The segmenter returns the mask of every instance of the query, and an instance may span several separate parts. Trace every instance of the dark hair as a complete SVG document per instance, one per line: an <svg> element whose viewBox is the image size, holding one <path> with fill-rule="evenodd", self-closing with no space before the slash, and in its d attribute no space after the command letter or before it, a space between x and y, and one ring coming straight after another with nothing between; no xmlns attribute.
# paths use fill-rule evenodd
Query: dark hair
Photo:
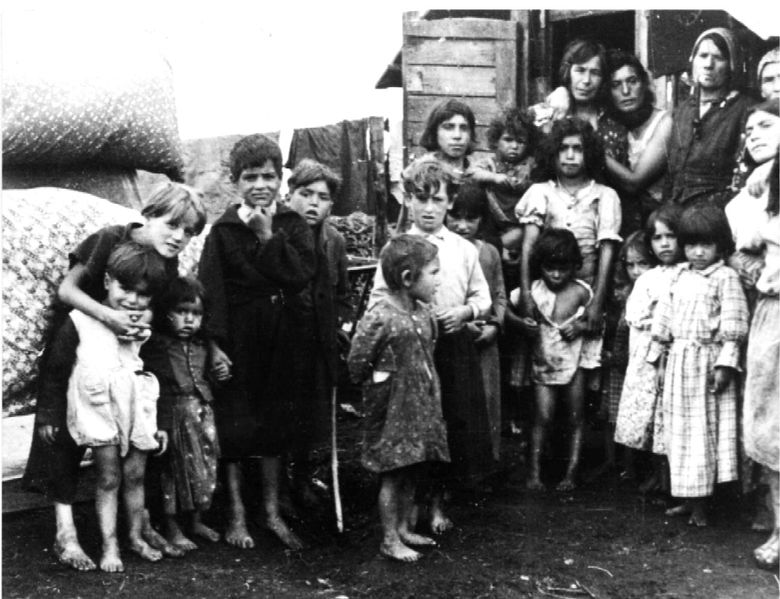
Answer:
<svg viewBox="0 0 780 599"><path fill-rule="evenodd" d="M402 276L404 271L409 271L411 278L413 282L418 280L424 266L436 258L438 251L437 246L418 235L401 234L389 240L380 253L379 258L382 274L389 289L395 291L403 289L403 281Z"/></svg>
<svg viewBox="0 0 780 599"><path fill-rule="evenodd" d="M557 175L557 165L560 146L565 137L576 135L581 137L584 153L584 165L587 176L594 179L603 170L605 162L603 145L590 123L577 117L565 117L554 122L550 134L544 138L540 147L539 156L538 176L544 179L555 179Z"/></svg>
<svg viewBox="0 0 780 599"><path fill-rule="evenodd" d="M336 196L339 190L341 183L341 178L331 169L327 166L312 159L304 158L295 166L288 180L289 189L291 193L299 187L304 187L316 182L324 181L328 188L329 192L332 197Z"/></svg>
<svg viewBox="0 0 780 599"><path fill-rule="evenodd" d="M656 266L659 262L658 258L652 251L646 231L641 229L633 232L626 238L619 252L618 262L625 271L625 263L629 249L632 249L641 255L652 266Z"/></svg>
<svg viewBox="0 0 780 599"><path fill-rule="evenodd" d="M716 246L721 258L726 259L734 250L733 236L724 210L712 204L698 203L684 210L679 220L679 244L682 246L700 243L708 244L713 242Z"/></svg>
<svg viewBox="0 0 780 599"><path fill-rule="evenodd" d="M433 108L426 121L425 127L420 138L420 145L429 151L435 151L439 149L438 142L438 129L441 124L454 116L459 115L464 117L469 125L470 133L470 138L466 153L469 154L473 151L476 145L476 122L474 114L470 107L463 102L455 99L449 99L438 104Z"/></svg>
<svg viewBox="0 0 780 599"><path fill-rule="evenodd" d="M529 261L529 269L533 280L539 278L542 266L558 266L571 267L576 271L582 267L583 261L580 249L574 234L569 229L557 228L549 228L542 231L533 246Z"/></svg>
<svg viewBox="0 0 780 599"><path fill-rule="evenodd" d="M779 192L780 188L780 172L779 168L780 160L780 150L775 156L774 161L769 176L769 183L768 196L766 210L771 216L777 216L780 211L780 196Z"/></svg>
<svg viewBox="0 0 780 599"><path fill-rule="evenodd" d="M484 218L486 215L486 211L488 200L486 192L484 188L475 182L470 180L460 186L449 211L449 215L454 217L461 216L471 219L476 218Z"/></svg>
<svg viewBox="0 0 780 599"><path fill-rule="evenodd" d="M247 169L263 167L270 160L277 175L281 178L282 174L282 154L279 145L267 136L260 134L254 134L240 139L232 148L228 160L232 183L238 182L242 172Z"/></svg>
<svg viewBox="0 0 780 599"><path fill-rule="evenodd" d="M147 218L156 218L171 215L171 224L177 226L192 216L195 222L193 229L190 233L194 235L199 235L205 227L207 220L207 216L204 204L204 194L198 189L177 182L167 182L155 187L142 209L141 214Z"/></svg>
<svg viewBox="0 0 780 599"><path fill-rule="evenodd" d="M205 315L207 308L205 290L201 282L194 278L190 277L178 277L169 283L169 285L155 298L154 305L154 327L160 330L164 330L169 327L167 317L168 313L181 303L193 303L200 299L203 305Z"/></svg>
<svg viewBox="0 0 780 599"><path fill-rule="evenodd" d="M589 38L578 38L568 43L564 50L558 72L560 82L567 90L571 98L570 86L571 82L571 69L573 65L585 63L595 57L599 58L603 75L601 83L594 99L596 103L603 106L607 104L609 92L607 70L607 55L605 46L599 42Z"/></svg>
<svg viewBox="0 0 780 599"><path fill-rule="evenodd" d="M747 112L747 119L756 112L766 112L780 118L780 99L776 98L770 98L750 107ZM745 147L743 161L751 169L757 167L758 165Z"/></svg>
<svg viewBox="0 0 780 599"><path fill-rule="evenodd" d="M456 175L450 167L432 157L423 157L410 164L403 172L403 185L405 192L416 197L426 198L437 193L443 183L446 187L448 198L452 201L459 190L459 185L456 181Z"/></svg>
<svg viewBox="0 0 780 599"><path fill-rule="evenodd" d="M607 104L609 114L630 129L634 129L646 121L652 113L655 102L655 93L648 73L641 61L632 53L617 49L609 51L607 60L608 64L607 80L610 90L612 85L612 76L623 67L628 67L634 70L641 82L644 92L641 104L638 109L629 115L619 110L615 105L612 96Z"/></svg>
<svg viewBox="0 0 780 599"><path fill-rule="evenodd" d="M129 241L116 246L110 254L106 266L106 274L127 289L132 289L154 297L164 288L168 281L165 259L152 247Z"/></svg>
<svg viewBox="0 0 780 599"><path fill-rule="evenodd" d="M539 133L537 128L534 124L533 118L527 110L512 107L506 110L500 115L491 120L486 134L489 148L495 149L502 135L506 133L517 139L525 139L526 147L526 154L530 154L536 147L538 143Z"/></svg>

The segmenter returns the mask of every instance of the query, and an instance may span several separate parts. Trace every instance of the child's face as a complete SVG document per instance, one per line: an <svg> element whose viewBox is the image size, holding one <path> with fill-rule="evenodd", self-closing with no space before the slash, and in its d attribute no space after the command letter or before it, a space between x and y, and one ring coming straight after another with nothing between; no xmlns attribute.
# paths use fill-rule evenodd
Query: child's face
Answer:
<svg viewBox="0 0 780 599"><path fill-rule="evenodd" d="M268 208L276 198L281 185L281 179L277 173L271 160L267 160L263 166L243 169L236 184L238 193L247 207L252 208L258 207L263 208Z"/></svg>
<svg viewBox="0 0 780 599"><path fill-rule="evenodd" d="M651 269L651 265L649 262L641 253L630 247L627 249L624 263L626 271L631 281L634 282L644 273Z"/></svg>
<svg viewBox="0 0 780 599"><path fill-rule="evenodd" d="M464 157L468 148L471 136L468 121L464 116L457 114L439 124L437 131L437 143L439 150L447 156L454 159L459 159Z"/></svg>
<svg viewBox="0 0 780 599"><path fill-rule="evenodd" d="M571 135L563 138L559 147L558 153L557 168L558 176L562 178L576 178L581 176L585 173L585 168L584 146L580 135Z"/></svg>
<svg viewBox="0 0 780 599"><path fill-rule="evenodd" d="M696 243L694 244L686 244L684 247L685 256L695 270L703 270L716 262L720 258L716 243Z"/></svg>
<svg viewBox="0 0 780 599"><path fill-rule="evenodd" d="M434 194L426 197L412 195L410 206L412 220L419 229L426 233L435 233L439 231L443 225L447 213L452 206L452 202L448 196L445 182L440 182L439 190Z"/></svg>
<svg viewBox="0 0 780 599"><path fill-rule="evenodd" d="M481 222L481 217L471 218L461 213L456 215L449 213L446 218L446 221L448 229L470 241L474 240Z"/></svg>
<svg viewBox="0 0 780 599"><path fill-rule="evenodd" d="M654 232L650 240L651 248L654 253L662 264L667 266L673 264L678 260L679 250L676 234L662 222L656 221L654 225Z"/></svg>
<svg viewBox="0 0 780 599"><path fill-rule="evenodd" d="M288 202L289 207L303 216L310 226L314 226L320 223L330 214L333 202L329 189L325 181L316 181L305 186L298 187L290 194Z"/></svg>
<svg viewBox="0 0 780 599"><path fill-rule="evenodd" d="M150 245L164 258L169 259L174 257L184 250L189 242L195 234L195 227L197 222L195 213L189 213L177 223L169 212L161 216L147 218L145 227L147 234L145 241Z"/></svg>
<svg viewBox="0 0 780 599"><path fill-rule="evenodd" d="M169 312L167 317L170 329L174 336L183 339L191 338L201 327L203 316L203 307L201 299L197 298L195 302L182 302L178 304Z"/></svg>
<svg viewBox="0 0 780 599"><path fill-rule="evenodd" d="M439 261L438 256L430 262L424 265L421 271L419 278L414 282L410 283L408 289L410 298L430 304L439 284Z"/></svg>
<svg viewBox="0 0 780 599"><path fill-rule="evenodd" d="M144 286L133 288L124 287L116 278L112 277L106 273L104 280L104 285L107 292L105 303L111 308L115 310L134 312L141 312L145 310L149 307L152 298Z"/></svg>
<svg viewBox="0 0 780 599"><path fill-rule="evenodd" d="M527 148L527 140L521 136L516 137L510 133L504 132L497 142L496 151L497 158L502 161L514 164L520 161L525 155Z"/></svg>
<svg viewBox="0 0 780 599"><path fill-rule="evenodd" d="M542 278L547 286L552 291L556 291L563 288L574 278L575 270L572 265L562 264L556 264L543 264L540 269Z"/></svg>
<svg viewBox="0 0 780 599"><path fill-rule="evenodd" d="M595 99L602 81L603 75L601 61L598 56L594 56L589 60L585 62L572 65L570 71L570 90L574 99L578 103L591 102Z"/></svg>

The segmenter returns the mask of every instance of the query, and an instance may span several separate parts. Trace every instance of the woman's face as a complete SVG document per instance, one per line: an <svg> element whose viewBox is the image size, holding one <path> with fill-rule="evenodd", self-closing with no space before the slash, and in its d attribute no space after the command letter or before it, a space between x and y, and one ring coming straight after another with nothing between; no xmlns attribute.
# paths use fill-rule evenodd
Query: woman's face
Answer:
<svg viewBox="0 0 780 599"><path fill-rule="evenodd" d="M601 61L599 56L595 56L586 62L576 64L572 64L570 71L570 91L574 99L575 103L589 103L595 100L603 78L603 73Z"/></svg>
<svg viewBox="0 0 780 599"><path fill-rule="evenodd" d="M450 158L456 159L463 158L466 154L471 137L469 124L466 118L460 114L456 114L439 124L437 131L437 144L440 151Z"/></svg>
<svg viewBox="0 0 780 599"><path fill-rule="evenodd" d="M760 80L761 95L763 99L780 98L780 62L773 62L767 64L762 70Z"/></svg>
<svg viewBox="0 0 780 599"><path fill-rule="evenodd" d="M746 148L755 162L761 164L770 160L774 157L780 146L780 117L770 113L758 110L754 112L748 117L745 128L746 142Z"/></svg>
<svg viewBox="0 0 780 599"><path fill-rule="evenodd" d="M728 61L712 40L706 39L699 44L692 62L692 73L694 82L698 84L702 89L716 91L725 87L728 79L730 69Z"/></svg>
<svg viewBox="0 0 780 599"><path fill-rule="evenodd" d="M613 73L611 79L611 93L613 102L615 106L620 112L627 113L631 113L639 109L643 104L645 93L645 87L641 78L632 66L624 65Z"/></svg>

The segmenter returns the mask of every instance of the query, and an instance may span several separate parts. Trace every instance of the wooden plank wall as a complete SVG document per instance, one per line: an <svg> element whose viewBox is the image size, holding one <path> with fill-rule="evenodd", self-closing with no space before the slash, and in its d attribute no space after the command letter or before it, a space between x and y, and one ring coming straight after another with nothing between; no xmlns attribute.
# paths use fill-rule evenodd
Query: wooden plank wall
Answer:
<svg viewBox="0 0 780 599"><path fill-rule="evenodd" d="M404 94L404 121L405 163L426 152L418 143L428 115L435 105L448 98L459 98L474 110L477 123L477 152L489 152L485 133L490 120L504 108L515 104L518 92L518 49L519 29L518 22L471 18L431 20L419 20L416 15L406 14L404 20L403 72Z"/></svg>

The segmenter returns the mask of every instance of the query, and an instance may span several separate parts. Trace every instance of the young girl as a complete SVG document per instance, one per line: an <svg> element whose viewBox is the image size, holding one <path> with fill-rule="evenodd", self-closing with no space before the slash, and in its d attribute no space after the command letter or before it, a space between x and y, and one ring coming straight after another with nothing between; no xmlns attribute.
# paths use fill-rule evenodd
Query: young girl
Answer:
<svg viewBox="0 0 780 599"><path fill-rule="evenodd" d="M55 323L65 322L69 308L75 308L103 323L122 340L129 341L148 330L149 325L140 320L133 320L126 312L114 309L102 302L106 295L104 279L107 260L113 249L122 242L133 241L153 249L164 259L167 276L172 279L178 276L178 255L184 250L191 239L202 231L206 223L206 214L201 191L178 183L165 183L155 189L142 210L144 221L106 227L89 236L69 254L71 267L57 291L60 301ZM79 465L84 455L84 448L75 445L69 435L65 423L66 404L64 395L41 390L37 401L36 430L25 475L28 486L42 485L54 503L56 522L55 552L60 562L76 570L93 570L95 565L82 549L78 540L72 513L72 505L78 482ZM168 543L145 522L144 538L167 555L182 555ZM41 360L41 373L46 370L50 352L47 347Z"/></svg>
<svg viewBox="0 0 780 599"><path fill-rule="evenodd" d="M619 404L615 429L615 441L633 450L652 451L658 456L665 454L662 431L661 395L657 381L657 365L648 363L646 359L651 343L650 328L659 298L668 291L677 264L683 258L682 249L678 244L677 235L681 211L678 207L671 205L660 208L652 213L648 219L646 230L652 252L658 262L657 266L638 278L626 303L626 322L630 328L629 341L629 358ZM654 459L653 474L639 487L644 492L663 487L664 458Z"/></svg>
<svg viewBox="0 0 780 599"><path fill-rule="evenodd" d="M210 506L216 483L219 450L212 407L213 397L207 378L208 368L207 345L201 333L204 310L204 289L198 281L190 278L180 278L175 280L155 302L155 331L141 353L146 368L157 376L161 388L158 406L158 426L169 434L170 450L165 457L160 475L165 523L165 536L169 543L185 551L196 549L195 543L184 535L176 519L177 512L186 512L190 515L189 532L213 542L219 540L219 534L202 523L202 515ZM215 374L216 380L227 380L230 371L225 370Z"/></svg>
<svg viewBox="0 0 780 599"><path fill-rule="evenodd" d="M420 138L420 145L430 152L421 158L432 157L450 167L455 176L456 182L460 182L465 175L470 163L468 157L473 151L476 144L476 122L474 114L470 107L459 100L451 99L442 102L435 106L428 117L422 134Z"/></svg>
<svg viewBox="0 0 780 599"><path fill-rule="evenodd" d="M472 331L480 356L494 460L498 461L500 457L501 415L501 382L498 343L498 337L503 325L507 302L500 255L494 246L476 238L485 214L487 199L485 190L474 183L468 182L461 187L447 216L446 224L449 229L475 245L479 252L479 261L490 289L492 304L491 311L486 320L475 321L467 325Z"/></svg>
<svg viewBox="0 0 780 599"><path fill-rule="evenodd" d="M667 511L667 515L690 514L689 525L707 526L705 499L713 493L715 483L737 479L737 383L735 376L739 362L740 346L748 332L748 315L746 302L737 273L722 262L734 247L726 217L722 210L712 205L697 205L684 210L679 222L679 237L687 261L674 271L668 291L660 297L651 328L652 341L646 360L652 364L657 364L665 348L669 348L667 366L659 369L659 378L663 375L663 411L664 443L669 462L672 496L684 498L684 503Z"/></svg>
<svg viewBox="0 0 780 599"><path fill-rule="evenodd" d="M429 307L437 287L439 266L437 247L419 236L402 234L391 240L380 253L380 266L389 292L370 309L359 322L348 358L351 379L364 385L365 423L362 463L365 468L381 475L381 483L378 504L383 533L380 554L405 562L416 561L421 556L409 545L435 545L434 539L413 533L415 489L423 464L433 461L449 461L446 427L443 420L439 382L433 358L433 351L437 330L436 319Z"/></svg>
<svg viewBox="0 0 780 599"><path fill-rule="evenodd" d="M535 340L533 350L532 378L535 384L536 411L532 436L531 466L527 486L531 490L545 490L540 475L541 453L552 421L557 400L562 400L567 408L571 432L569 462L565 476L556 488L560 491L574 490L582 443L584 422L583 413L584 377L581 365L584 358L582 333L588 328L584 318L587 307L593 299L593 292L588 284L574 277L583 262L576 239L570 230L550 228L541 233L534 247L531 259L532 273L541 277L533 281L531 292L536 318L539 323L539 334Z"/></svg>
<svg viewBox="0 0 780 599"><path fill-rule="evenodd" d="M602 393L602 409L608 421L605 431L606 465L607 469L615 466L614 436L619 403L624 384L624 379L629 357L629 326L626 320L626 307L627 299L637 279L657 264L657 259L650 249L645 231L636 231L627 238L620 251L612 304L607 310L607 329L602 357L603 376ZM633 455L628 449L624 454L621 478L634 479ZM618 281L624 283L619 286Z"/></svg>
<svg viewBox="0 0 780 599"><path fill-rule="evenodd" d="M144 476L147 453L153 450L165 451L167 439L165 432L157 430L156 409L159 387L156 377L144 371L139 354L140 346L149 336L148 328L137 340L122 341L103 323L75 308L54 338L46 375L49 381L67 380L67 429L76 446L92 448L97 472L96 507L102 540L101 571L120 572L124 570L120 555L116 527L119 489L121 485L126 508L131 548L143 558L155 562L163 555L148 545L141 535L144 506ZM103 303L108 309L125 313L130 321L140 320L150 304L152 296L167 283L163 258L151 248L129 242L118 246L109 257L104 278L106 293Z"/></svg>

